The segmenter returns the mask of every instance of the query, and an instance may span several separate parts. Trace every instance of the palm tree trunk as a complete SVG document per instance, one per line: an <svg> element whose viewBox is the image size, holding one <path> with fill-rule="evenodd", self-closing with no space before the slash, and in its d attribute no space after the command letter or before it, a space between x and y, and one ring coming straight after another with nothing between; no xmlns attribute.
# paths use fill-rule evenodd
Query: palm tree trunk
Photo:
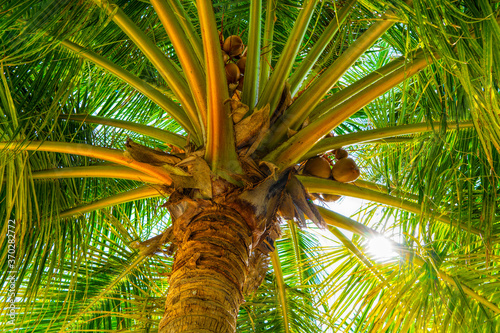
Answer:
<svg viewBox="0 0 500 333"><path fill-rule="evenodd" d="M170 279L170 287L166 302L166 310L160 325L159 333L202 332L214 332L223 333L236 331L236 321L240 305L243 301L242 289L247 273L248 261L252 236L251 231L244 218L236 211L228 206L211 203L206 207L197 209L194 215L187 211L174 222L174 234L178 246Z"/></svg>

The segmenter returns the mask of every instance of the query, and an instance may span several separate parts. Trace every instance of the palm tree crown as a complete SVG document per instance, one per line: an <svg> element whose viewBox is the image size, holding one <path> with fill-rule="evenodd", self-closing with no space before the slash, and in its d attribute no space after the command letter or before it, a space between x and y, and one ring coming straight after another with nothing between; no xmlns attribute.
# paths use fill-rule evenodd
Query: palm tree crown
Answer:
<svg viewBox="0 0 500 333"><path fill-rule="evenodd" d="M189 311L186 304L206 304L206 320L214 319L214 332L500 332L499 245L500 110L499 106L500 44L499 2L484 0L347 0L343 1L293 0L210 1L154 0L5 0L0 6L0 215L2 228L1 257L2 330L25 332L180 332ZM396 255L380 261L366 249L372 238L382 237L393 246ZM367 202L354 218L339 212L349 196ZM188 275L199 279L188 301L179 292ZM230 295L217 299L218 282ZM226 304L221 312L210 306L217 301Z"/></svg>

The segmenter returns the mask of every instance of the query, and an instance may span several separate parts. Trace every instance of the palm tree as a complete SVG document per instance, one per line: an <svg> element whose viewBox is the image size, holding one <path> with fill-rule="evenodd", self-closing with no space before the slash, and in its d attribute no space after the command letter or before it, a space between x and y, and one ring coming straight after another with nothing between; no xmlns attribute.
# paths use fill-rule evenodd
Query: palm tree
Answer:
<svg viewBox="0 0 500 333"><path fill-rule="evenodd" d="M3 331L38 332L500 332L499 241L500 110L499 105L500 44L499 3L485 0L262 1L98 0L4 0L1 5L0 108L0 206L2 229L1 253L2 327ZM397 255L379 261L366 248L375 236L389 241ZM355 220L339 213L348 196L366 200Z"/></svg>

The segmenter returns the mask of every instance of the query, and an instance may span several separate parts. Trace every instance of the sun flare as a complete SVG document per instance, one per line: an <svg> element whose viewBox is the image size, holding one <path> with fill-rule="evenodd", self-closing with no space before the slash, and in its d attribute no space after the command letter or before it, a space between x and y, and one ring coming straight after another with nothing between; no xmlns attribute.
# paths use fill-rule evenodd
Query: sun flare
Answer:
<svg viewBox="0 0 500 333"><path fill-rule="evenodd" d="M394 249L389 239L380 236L372 238L368 241L367 247L367 251L374 259L385 260L393 258L398 255Z"/></svg>

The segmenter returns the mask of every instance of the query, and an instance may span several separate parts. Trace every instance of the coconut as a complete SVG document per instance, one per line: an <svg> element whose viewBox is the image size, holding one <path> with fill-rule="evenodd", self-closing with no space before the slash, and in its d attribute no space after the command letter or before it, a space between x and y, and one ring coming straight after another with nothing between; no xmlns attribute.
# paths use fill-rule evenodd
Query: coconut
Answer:
<svg viewBox="0 0 500 333"><path fill-rule="evenodd" d="M345 150L341 148L340 149L336 149L335 151L335 155L336 159L340 160L341 159L348 157L348 152Z"/></svg>
<svg viewBox="0 0 500 333"><path fill-rule="evenodd" d="M225 67L227 82L230 83L237 83L239 78L240 78L240 71L237 65L233 63L228 63Z"/></svg>
<svg viewBox="0 0 500 333"><path fill-rule="evenodd" d="M243 57L239 59L236 63L239 68L241 73L244 74L246 65L246 57Z"/></svg>
<svg viewBox="0 0 500 333"><path fill-rule="evenodd" d="M351 158L342 158L335 163L332 169L332 175L335 180L341 182L352 182L356 180L360 175L360 171L354 160Z"/></svg>
<svg viewBox="0 0 500 333"><path fill-rule="evenodd" d="M340 195L324 194L322 194L323 200L327 202L333 202L338 201L341 197Z"/></svg>
<svg viewBox="0 0 500 333"><path fill-rule="evenodd" d="M224 51L222 51L222 55L224 64L226 64L227 63L229 59L229 55Z"/></svg>
<svg viewBox="0 0 500 333"><path fill-rule="evenodd" d="M306 162L306 163L303 170L303 173L322 178L329 178L331 173L330 164L325 158L321 157L314 157L310 159Z"/></svg>
<svg viewBox="0 0 500 333"><path fill-rule="evenodd" d="M233 56L239 56L243 51L244 47L242 39L238 36L237 35L234 35L227 37L223 45L223 49L228 55Z"/></svg>

